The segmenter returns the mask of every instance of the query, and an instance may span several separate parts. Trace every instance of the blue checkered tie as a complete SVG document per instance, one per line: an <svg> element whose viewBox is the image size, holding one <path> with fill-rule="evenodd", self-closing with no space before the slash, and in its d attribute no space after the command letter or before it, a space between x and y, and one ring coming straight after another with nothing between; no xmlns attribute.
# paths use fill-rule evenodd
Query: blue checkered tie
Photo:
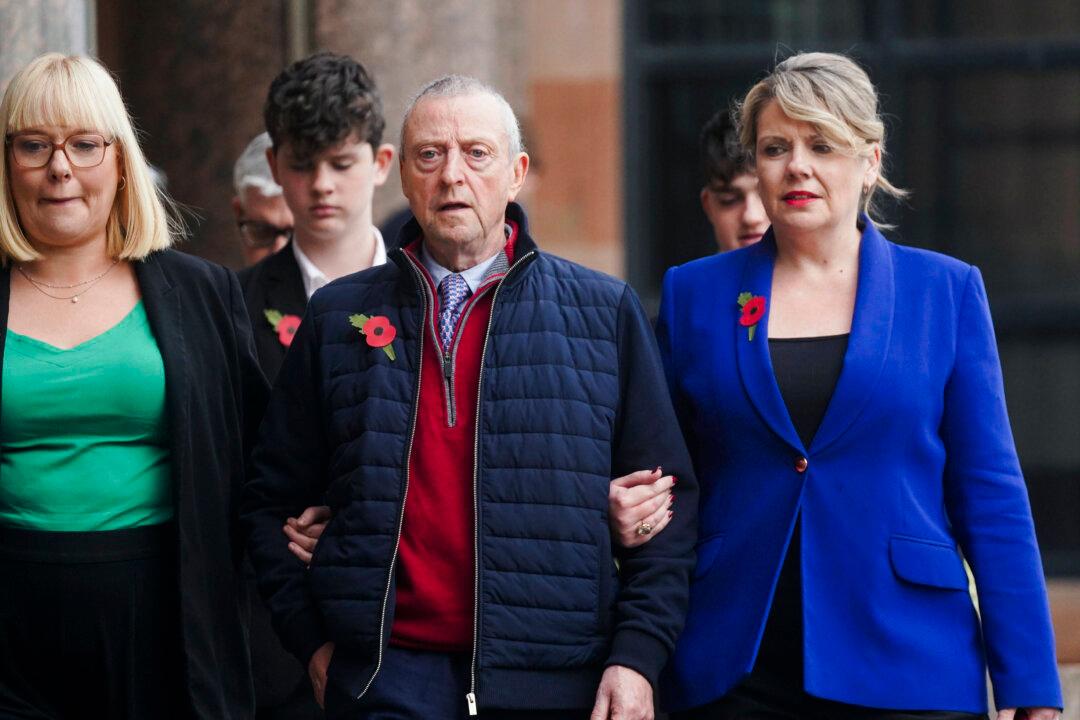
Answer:
<svg viewBox="0 0 1080 720"><path fill-rule="evenodd" d="M458 274L449 274L441 281L439 287L440 308L439 317L439 334L441 343L444 350L449 349L453 336L455 327L460 316L463 305L472 293L462 275Z"/></svg>

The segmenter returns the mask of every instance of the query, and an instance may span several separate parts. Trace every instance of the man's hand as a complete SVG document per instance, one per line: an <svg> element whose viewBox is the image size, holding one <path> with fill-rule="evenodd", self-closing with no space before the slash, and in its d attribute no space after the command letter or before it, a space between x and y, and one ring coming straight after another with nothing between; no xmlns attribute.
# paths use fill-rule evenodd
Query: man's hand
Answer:
<svg viewBox="0 0 1080 720"><path fill-rule="evenodd" d="M598 689L595 704L589 720L654 720L653 692L649 681L637 672L624 666L612 665L605 669Z"/></svg>
<svg viewBox="0 0 1080 720"><path fill-rule="evenodd" d="M316 506L306 508L299 518L289 517L282 529L289 540L288 549L306 565L310 565L317 542L331 517L330 508L326 506Z"/></svg>
<svg viewBox="0 0 1080 720"><path fill-rule="evenodd" d="M335 647L334 642L327 642L315 652L309 662L308 670L316 701L320 707L324 707L327 672Z"/></svg>
<svg viewBox="0 0 1080 720"><path fill-rule="evenodd" d="M665 528L674 513L672 489L677 480L674 476L663 476L661 468L654 470L642 470L612 480L609 486L609 518L612 534L623 548L633 548L645 543ZM647 527L649 532L638 532Z"/></svg>
<svg viewBox="0 0 1080 720"><path fill-rule="evenodd" d="M997 711L997 720L1056 720L1059 716L1059 711L1055 708L1020 708L1019 710L1015 708L1008 708Z"/></svg>

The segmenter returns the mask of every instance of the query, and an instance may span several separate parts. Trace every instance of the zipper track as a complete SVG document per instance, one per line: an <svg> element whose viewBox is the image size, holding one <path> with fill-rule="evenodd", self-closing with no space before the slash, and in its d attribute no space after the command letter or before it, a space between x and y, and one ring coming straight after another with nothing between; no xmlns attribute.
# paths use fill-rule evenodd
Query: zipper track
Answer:
<svg viewBox="0 0 1080 720"><path fill-rule="evenodd" d="M479 638L479 565L480 561L479 542L479 507L478 482L480 425L481 417L481 404L484 373L484 365L498 298L502 287L516 269L523 265L535 255L535 251L529 251L507 270L503 278L495 288L480 358L474 438L473 490L474 510L474 626L472 656L470 666L470 685L466 700L470 717L478 714L476 702L476 678Z"/></svg>
<svg viewBox="0 0 1080 720"><path fill-rule="evenodd" d="M415 435L419 406L424 338L425 333L421 332L419 336L416 390L410 433L405 458L405 483L397 525L397 532L382 603L379 634L379 646L377 662L371 677L355 699L360 700L370 688L381 668L383 658L385 641L385 621L389 595L400 545L405 507L410 479L410 461ZM428 292L421 293L425 324L428 313ZM410 265L417 276L418 282L424 283L423 278L410 260Z"/></svg>
<svg viewBox="0 0 1080 720"><path fill-rule="evenodd" d="M452 354L445 354L441 345L437 321L433 311L429 314L425 307L424 325L430 327L443 380L444 397L448 422L448 427L456 427L456 413L453 383L449 381L452 373ZM433 308L435 301L434 293L421 272L414 266L414 271L418 276L418 280L422 285L424 294L430 301Z"/></svg>
<svg viewBox="0 0 1080 720"><path fill-rule="evenodd" d="M470 315L481 297L490 291L491 283L486 287L481 287L476 295L471 298L462 317L458 321L449 353L442 358L441 365L443 372L443 379L446 386L448 402L448 427L455 427L457 418L455 388L453 378L456 367L456 352L461 340L462 333L457 330L464 328Z"/></svg>

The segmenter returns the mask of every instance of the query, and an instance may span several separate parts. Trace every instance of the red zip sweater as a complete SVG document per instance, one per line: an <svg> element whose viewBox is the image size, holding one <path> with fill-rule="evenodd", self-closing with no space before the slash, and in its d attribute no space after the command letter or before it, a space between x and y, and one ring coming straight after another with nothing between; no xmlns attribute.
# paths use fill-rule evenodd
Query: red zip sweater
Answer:
<svg viewBox="0 0 1080 720"><path fill-rule="evenodd" d="M447 378L437 336L438 294L431 278L419 261L419 241L404 250L426 278L430 313L426 322L416 426L409 462L409 482L405 505L396 577L396 604L390 644L415 649L457 652L472 649L474 621L474 481L476 426L481 359L494 293L505 274L490 275L465 303L449 351L451 375ZM512 223L510 236L503 250L511 262L517 229Z"/></svg>

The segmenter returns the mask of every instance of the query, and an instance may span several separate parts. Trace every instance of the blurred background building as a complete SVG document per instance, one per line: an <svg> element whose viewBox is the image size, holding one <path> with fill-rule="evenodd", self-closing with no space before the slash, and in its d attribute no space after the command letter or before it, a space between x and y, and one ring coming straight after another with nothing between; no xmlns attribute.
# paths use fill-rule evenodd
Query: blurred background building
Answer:
<svg viewBox="0 0 1080 720"><path fill-rule="evenodd" d="M862 61L881 90L888 119L891 178L914 193L908 203L889 208L894 240L954 254L984 270L996 324L1014 430L1026 474L1052 593L1061 658L1080 663L1080 4L1074 0L429 0L176 0L165 4L132 0L0 0L0 86L24 63L44 50L95 54L114 71L145 139L148 157L167 174L169 191L197 215L186 250L237 268L241 258L230 208L232 163L250 138L262 129L261 109L268 83L286 63L321 48L351 54L372 70L384 94L388 140L395 142L407 98L425 81L450 71L475 75L500 87L527 123L528 141L539 162L528 202L535 235L545 249L629 279L649 305L655 305L664 268L712 251L708 229L699 206L698 131L711 114L749 87L777 57L796 50L845 51ZM403 206L396 174L375 197L376 218L384 218Z"/></svg>

